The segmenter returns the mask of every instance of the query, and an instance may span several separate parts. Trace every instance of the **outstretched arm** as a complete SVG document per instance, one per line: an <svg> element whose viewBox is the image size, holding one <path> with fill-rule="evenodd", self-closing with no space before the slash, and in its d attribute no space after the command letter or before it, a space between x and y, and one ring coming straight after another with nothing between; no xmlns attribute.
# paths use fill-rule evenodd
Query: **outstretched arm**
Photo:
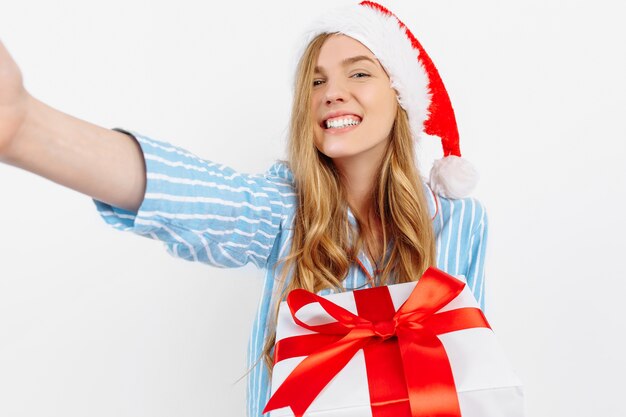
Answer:
<svg viewBox="0 0 626 417"><path fill-rule="evenodd" d="M20 70L2 43L0 41L0 161L27 170L99 200L121 208L133 211L138 209L143 199L146 183L145 164L140 147L134 139L123 133L107 129L73 117L51 107L31 96L24 87Z"/></svg>

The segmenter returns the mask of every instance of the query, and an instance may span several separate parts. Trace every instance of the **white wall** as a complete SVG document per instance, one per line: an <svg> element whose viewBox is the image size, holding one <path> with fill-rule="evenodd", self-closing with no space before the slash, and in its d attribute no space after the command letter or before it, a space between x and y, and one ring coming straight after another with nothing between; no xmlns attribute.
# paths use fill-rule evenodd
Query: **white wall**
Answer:
<svg viewBox="0 0 626 417"><path fill-rule="evenodd" d="M488 257L488 317L526 387L528 416L626 416L621 396L626 365L621 291L626 290L622 236L626 231L623 218L626 178L624 165L626 96L623 9L620 1L529 0L516 2L480 1L388 1L384 3L411 27L440 69L457 113L464 154L483 174L476 194L488 207L491 228ZM170 258L158 243L109 229L98 217L90 199L14 168L0 165L0 416L244 416L245 381L235 382L245 371L245 347L260 289L261 273L251 269L219 270ZM122 126L187 148L199 155L250 172L261 172L282 155L288 116L293 54L303 27L319 12L343 1L285 2L225 2L210 8L207 2L94 1L3 1L0 7L0 37L21 67L30 93L58 109L106 127ZM424 144L424 159L434 158L437 144Z"/></svg>

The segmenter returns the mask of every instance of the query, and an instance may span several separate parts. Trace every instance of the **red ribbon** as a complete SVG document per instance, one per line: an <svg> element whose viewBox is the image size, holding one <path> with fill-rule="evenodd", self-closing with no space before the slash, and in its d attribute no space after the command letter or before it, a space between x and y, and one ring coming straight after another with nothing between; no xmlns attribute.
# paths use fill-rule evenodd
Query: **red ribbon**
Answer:
<svg viewBox="0 0 626 417"><path fill-rule="evenodd" d="M289 406L296 417L301 417L324 388L345 366L360 349L364 350L368 379L372 412L374 417L461 417L454 380L446 352L437 335L458 330L481 327L491 328L479 308L462 308L434 314L460 294L465 284L444 272L430 267L419 280L409 297L396 313L387 286L354 291L358 316L322 297L302 289L293 290L286 298L294 321L300 326L317 333L283 339L275 345L275 361L301 356L307 356L291 373L270 399L262 413ZM301 308L312 303L319 303L325 311L337 321L332 323L313 326L299 320L296 315Z"/></svg>

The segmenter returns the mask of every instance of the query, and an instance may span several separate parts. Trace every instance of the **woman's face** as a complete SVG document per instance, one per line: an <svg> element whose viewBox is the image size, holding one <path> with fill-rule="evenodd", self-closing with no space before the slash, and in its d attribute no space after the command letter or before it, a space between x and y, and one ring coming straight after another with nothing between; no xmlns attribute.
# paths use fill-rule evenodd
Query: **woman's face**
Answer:
<svg viewBox="0 0 626 417"><path fill-rule="evenodd" d="M318 150L336 162L345 162L357 160L367 163L378 164L384 153L394 121L398 105L395 90L391 88L389 78L381 65L371 51L359 42L345 35L333 35L326 40L321 49L316 65L312 94L312 115L314 119L314 130L315 144Z"/></svg>

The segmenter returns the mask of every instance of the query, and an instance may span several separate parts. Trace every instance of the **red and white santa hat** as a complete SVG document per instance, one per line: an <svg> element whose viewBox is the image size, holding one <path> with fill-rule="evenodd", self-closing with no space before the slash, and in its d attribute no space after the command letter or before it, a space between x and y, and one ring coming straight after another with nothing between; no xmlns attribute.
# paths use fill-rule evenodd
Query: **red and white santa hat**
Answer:
<svg viewBox="0 0 626 417"><path fill-rule="evenodd" d="M441 140L443 149L443 158L435 161L431 170L429 183L434 192L447 198L462 198L467 196L477 183L478 174L471 164L461 157L458 132L454 112L446 89L434 64L421 45L411 32L396 16L383 6L370 1L362 1L361 3L330 11L315 21L307 33L305 45L318 35L324 33L342 33L358 41L371 50L389 75L392 87L396 90L399 104L407 112L410 126L414 139L418 140L426 134L438 136Z"/></svg>

